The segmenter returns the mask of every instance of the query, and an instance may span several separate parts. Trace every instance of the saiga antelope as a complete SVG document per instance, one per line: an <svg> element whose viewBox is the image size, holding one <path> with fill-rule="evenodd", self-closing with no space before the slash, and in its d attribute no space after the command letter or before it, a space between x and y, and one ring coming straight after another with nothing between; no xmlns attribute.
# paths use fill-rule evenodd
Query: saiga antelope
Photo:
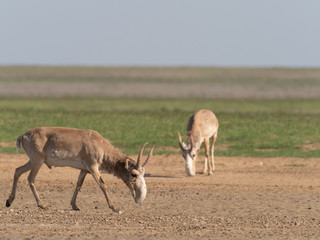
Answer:
<svg viewBox="0 0 320 240"><path fill-rule="evenodd" d="M143 145L136 161L123 154L117 149L112 146L110 142L101 136L98 132L91 130L84 130L71 128L53 127L38 127L29 130L17 138L16 145L18 150L21 146L30 159L27 163L15 169L12 191L6 202L7 208L11 205L14 199L19 178L22 174L30 170L28 177L29 184L37 203L38 207L45 209L45 206L39 197L34 183L36 175L44 162L50 169L52 166L61 167L71 167L81 170L78 179L76 187L71 202L72 210L79 210L76 204L76 199L79 191L87 174L90 173L101 189L105 196L109 207L115 212L119 212L110 198L106 190L106 185L101 177L100 171L106 171L112 173L123 181L130 190L133 197L136 203L142 203L146 196L147 190L146 184L144 178L145 168L152 155L155 145L151 148L146 160L142 165L141 160L143 150L146 144Z"/></svg>
<svg viewBox="0 0 320 240"><path fill-rule="evenodd" d="M205 157L203 173L204 175L208 170L208 175L212 175L215 169L214 156L214 144L217 138L219 124L218 120L213 112L209 110L199 110L192 115L189 119L187 127L187 143L182 142L181 136L179 132L178 133L179 145L182 151L182 154L185 160L185 165L186 173L190 176L194 176L196 172L195 164L200 147L203 142L205 150ZM209 141L210 137L212 139L211 144L211 158L209 161Z"/></svg>

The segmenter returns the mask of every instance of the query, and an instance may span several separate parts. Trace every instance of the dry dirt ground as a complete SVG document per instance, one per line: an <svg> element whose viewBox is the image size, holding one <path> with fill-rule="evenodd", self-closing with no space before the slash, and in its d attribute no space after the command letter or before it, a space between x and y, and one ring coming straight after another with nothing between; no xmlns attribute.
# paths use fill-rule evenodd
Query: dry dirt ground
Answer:
<svg viewBox="0 0 320 240"><path fill-rule="evenodd" d="M26 179L28 174L22 175L19 182L16 199L10 208L5 208L5 202L11 190L14 169L28 161L25 154L0 154L0 193L2 204L0 208L0 239L7 239L199 239L320 239L320 159L268 158L216 157L216 171L213 176L201 176L202 162L197 163L198 176L194 177L186 177L184 170L184 163L181 155L155 156L149 163L145 177L149 193L142 205L136 205L125 185L113 175L103 174L103 178L108 185L112 200L123 213L113 213L107 206L103 194L89 174L86 179L77 201L80 211L72 211L69 203L73 192L79 171L71 168L55 168L51 170L44 165L37 176L36 183L40 196L48 206L47 210L38 209Z"/></svg>

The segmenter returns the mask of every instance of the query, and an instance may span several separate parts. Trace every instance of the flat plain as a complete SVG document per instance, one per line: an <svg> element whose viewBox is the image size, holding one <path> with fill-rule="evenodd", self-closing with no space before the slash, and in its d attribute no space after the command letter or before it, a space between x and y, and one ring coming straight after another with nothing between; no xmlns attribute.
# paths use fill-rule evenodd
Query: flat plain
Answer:
<svg viewBox="0 0 320 240"><path fill-rule="evenodd" d="M20 67L0 67L0 153L0 200L4 203L0 208L0 239L254 239L320 239L320 140L319 124L320 106L320 69L281 69L169 68ZM72 211L69 203L77 180L78 170L67 168L54 168L50 170L44 165L37 176L36 183L40 196L48 206L47 210L38 209L26 179L28 174L21 175L15 200L10 208L5 208L5 202L10 192L15 168L25 163L28 157L21 152L14 154L16 136L35 125L51 125L96 129L123 151L134 157L143 142L157 143L155 155L148 165L145 177L149 193L142 205L136 205L125 185L113 175L103 174L111 198L123 213L117 214L108 209L105 198L91 176L87 176L77 201L80 211ZM184 132L188 116L198 108L207 108L216 112L220 122L216 154L216 170L213 176L201 175L203 155L197 163L197 177L187 177L184 171L184 162L177 146L176 131Z"/></svg>

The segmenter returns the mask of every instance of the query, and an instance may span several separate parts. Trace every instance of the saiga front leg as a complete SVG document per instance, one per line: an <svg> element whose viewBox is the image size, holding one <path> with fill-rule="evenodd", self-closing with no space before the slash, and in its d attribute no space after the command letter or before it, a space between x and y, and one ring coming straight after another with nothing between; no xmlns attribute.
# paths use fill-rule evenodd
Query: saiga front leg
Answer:
<svg viewBox="0 0 320 240"><path fill-rule="evenodd" d="M205 156L204 167L203 174L207 174L206 173L208 169L208 174L211 175L212 175L212 167L209 162L208 160L209 158L209 139L205 139L203 144L205 149Z"/></svg>
<svg viewBox="0 0 320 240"><path fill-rule="evenodd" d="M92 168L90 172L93 177L103 192L106 198L109 208L110 208L115 212L120 212L115 206L108 194L107 191L106 185L103 180L99 171L98 168Z"/></svg>
<svg viewBox="0 0 320 240"><path fill-rule="evenodd" d="M75 191L74 192L73 196L71 200L71 205L73 210L79 211L80 209L78 208L76 204L76 200L78 193L80 190L86 176L88 172L86 171L81 170L80 174L79 175Z"/></svg>

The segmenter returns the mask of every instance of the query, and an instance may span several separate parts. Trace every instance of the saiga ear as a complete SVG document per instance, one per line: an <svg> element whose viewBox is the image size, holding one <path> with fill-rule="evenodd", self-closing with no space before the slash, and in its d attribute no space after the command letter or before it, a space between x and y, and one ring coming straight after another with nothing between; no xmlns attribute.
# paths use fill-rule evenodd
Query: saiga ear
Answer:
<svg viewBox="0 0 320 240"><path fill-rule="evenodd" d="M129 167L129 159L126 159L125 167L128 171Z"/></svg>

